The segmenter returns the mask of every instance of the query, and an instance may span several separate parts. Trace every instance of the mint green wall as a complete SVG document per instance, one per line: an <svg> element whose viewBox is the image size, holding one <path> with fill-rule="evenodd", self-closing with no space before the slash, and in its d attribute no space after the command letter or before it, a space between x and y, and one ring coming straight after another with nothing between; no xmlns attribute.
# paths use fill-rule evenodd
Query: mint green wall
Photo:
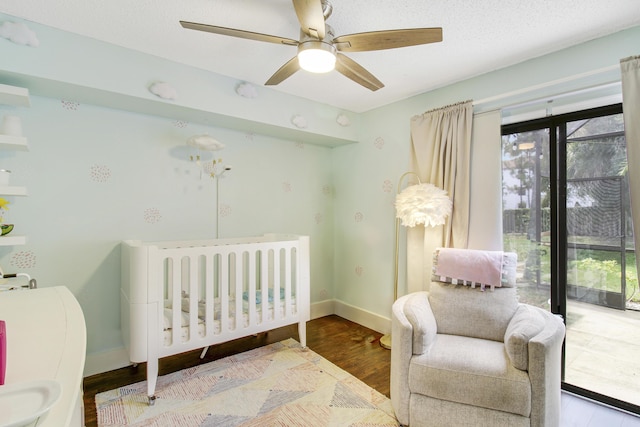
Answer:
<svg viewBox="0 0 640 427"><path fill-rule="evenodd" d="M7 112L21 116L30 151L17 153L0 151L0 166L12 170L11 184L27 186L29 197L7 197L12 204L4 220L16 224L13 233L28 235L26 246L0 247L0 264L6 272L25 272L36 278L41 287L65 285L76 295L84 311L88 329L88 353L121 347L119 295L120 279L120 259L119 242L124 239L158 240L215 238L215 182L206 175L201 177L195 164L190 161L186 139L193 134L210 133L227 146L214 155L233 167L220 181L220 237L248 236L276 232L310 235L313 271L311 300L316 301L332 295L333 205L331 149L298 141L280 140L263 136L54 99L32 96L30 108L11 109L0 107L0 116Z"/></svg>
<svg viewBox="0 0 640 427"><path fill-rule="evenodd" d="M361 114L361 136L359 144L342 146L333 149L336 223L335 248L335 298L345 304L388 318L393 297L394 223L394 210L392 202L399 178L408 168L410 144L409 123L411 117L432 109L466 100L485 101L473 107L475 112L480 112L596 85L620 80L619 59L640 53L640 26L470 79ZM403 231L401 231L399 296L405 293L402 267L406 262L403 250ZM362 221L353 221L357 212L363 212ZM388 191L387 181L391 183L392 191Z"/></svg>
<svg viewBox="0 0 640 427"><path fill-rule="evenodd" d="M29 235L28 245L0 249L0 265L7 271L24 271L37 278L41 286L67 285L80 300L87 320L90 355L120 347L119 302L119 242L124 239L182 239L212 236L215 232L214 181L199 177L183 145L189 136L207 132L227 145L217 154L234 169L220 182L221 237L244 236L270 232L310 234L312 247L312 304L334 299L336 310L346 305L363 314L352 318L365 324L373 317L385 322L368 324L386 332L393 294L394 215L393 204L399 176L407 169L409 154L409 118L426 110L469 99L480 100L511 92L515 94L476 107L480 111L550 93L558 93L617 78L615 71L590 75L531 92L517 93L522 89L616 65L621 57L639 53L640 27L506 68L358 115L258 87L259 98L250 100L235 95L236 81L44 27L30 22L42 41L37 49L18 46L0 38L0 57L13 59L0 65L0 83L28 86L33 95L31 108L10 109L20 115L32 150L24 153L0 152L0 167L13 170L12 183L28 187L29 197L13 197L8 219L16 224L16 233ZM182 96L174 102L158 100L145 89L154 80L170 81ZM116 73L77 56L65 44L82 45L86 54L107 56L122 69ZM297 130L289 123L292 114L303 114L310 124L309 129ZM350 116L351 127L336 126L335 118L340 112ZM10 110L0 105L0 115ZM0 14L0 20L13 19Z"/></svg>

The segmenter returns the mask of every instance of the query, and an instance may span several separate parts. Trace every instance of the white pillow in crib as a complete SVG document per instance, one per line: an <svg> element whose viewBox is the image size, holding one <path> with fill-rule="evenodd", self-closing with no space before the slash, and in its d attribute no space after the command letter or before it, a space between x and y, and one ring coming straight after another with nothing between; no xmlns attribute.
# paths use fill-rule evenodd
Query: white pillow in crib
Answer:
<svg viewBox="0 0 640 427"><path fill-rule="evenodd" d="M164 311L164 328L165 330L172 329L172 309L170 308L165 308ZM184 327L189 325L189 317L188 313L181 311L181 327Z"/></svg>

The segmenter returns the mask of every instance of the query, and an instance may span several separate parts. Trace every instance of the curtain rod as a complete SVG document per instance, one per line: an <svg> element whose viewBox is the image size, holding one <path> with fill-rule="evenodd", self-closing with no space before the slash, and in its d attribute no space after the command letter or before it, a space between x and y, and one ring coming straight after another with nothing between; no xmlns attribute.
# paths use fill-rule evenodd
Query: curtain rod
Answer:
<svg viewBox="0 0 640 427"><path fill-rule="evenodd" d="M416 119L428 114L438 111L444 110L462 105L469 103L473 105L472 100L465 100L440 107L434 108L427 111L423 113L413 116L412 119Z"/></svg>
<svg viewBox="0 0 640 427"><path fill-rule="evenodd" d="M516 90L478 100L473 102L474 106L482 105L516 96L534 92L543 89L555 86L560 84L572 82L583 78L605 73L620 68L619 64L613 65L582 73L567 77L562 78ZM608 82L600 86L606 86L615 82ZM507 105L503 107L513 107L513 105Z"/></svg>

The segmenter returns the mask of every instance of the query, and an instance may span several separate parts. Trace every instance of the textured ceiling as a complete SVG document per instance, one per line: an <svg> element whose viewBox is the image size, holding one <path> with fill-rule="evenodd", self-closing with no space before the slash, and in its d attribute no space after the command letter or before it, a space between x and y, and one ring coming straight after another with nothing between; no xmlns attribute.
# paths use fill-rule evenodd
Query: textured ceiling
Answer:
<svg viewBox="0 0 640 427"><path fill-rule="evenodd" d="M299 71L274 89L356 112L361 112L481 74L640 24L640 0L481 0L332 0L333 13L328 21L338 35L378 30L423 27L443 27L443 39L441 43L390 50L347 54L384 82L385 87L375 92L369 91L336 72L320 75ZM177 21L186 20L298 39L299 26L291 0L32 0L0 0L0 12L154 55L231 77L261 85L283 64L296 55L296 48L183 29Z"/></svg>

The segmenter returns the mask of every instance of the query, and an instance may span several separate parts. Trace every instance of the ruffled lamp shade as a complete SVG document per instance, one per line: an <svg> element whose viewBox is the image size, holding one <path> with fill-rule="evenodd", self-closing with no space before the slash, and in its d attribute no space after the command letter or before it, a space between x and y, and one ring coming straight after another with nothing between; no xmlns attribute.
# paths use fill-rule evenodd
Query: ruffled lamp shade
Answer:
<svg viewBox="0 0 640 427"><path fill-rule="evenodd" d="M396 196L395 206L396 208L396 217L401 220L402 226L413 227L420 224L427 226L435 226L444 224L452 209L452 202L448 197L447 192L431 184L425 183L409 186Z"/></svg>

